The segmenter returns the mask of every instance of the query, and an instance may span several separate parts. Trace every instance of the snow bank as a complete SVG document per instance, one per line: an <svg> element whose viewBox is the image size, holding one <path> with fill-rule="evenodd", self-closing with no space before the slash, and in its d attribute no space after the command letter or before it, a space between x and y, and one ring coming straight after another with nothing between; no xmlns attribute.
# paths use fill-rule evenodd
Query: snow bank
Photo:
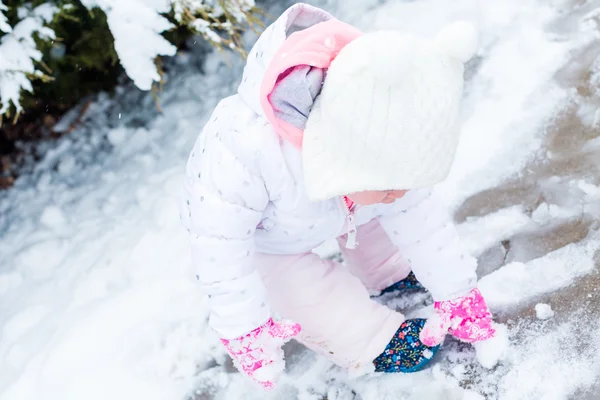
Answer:
<svg viewBox="0 0 600 400"><path fill-rule="evenodd" d="M597 382L600 360L600 342L598 334L597 318L595 322L582 320L584 330L576 323L567 323L556 326L550 331L542 333L534 330L524 331L522 337L519 341L519 351L511 352L509 363L511 367L500 381L498 385L499 398L503 400L542 399L562 400L572 398L576 390L584 390ZM585 343L586 351L581 350L581 343ZM580 314L573 318L581 318ZM595 397L595 393L590 398Z"/></svg>
<svg viewBox="0 0 600 400"><path fill-rule="evenodd" d="M516 206L503 209L480 218L472 218L457 227L466 248L473 255L478 256L492 245L499 243L517 233L528 229L532 229L531 219L526 215L521 206Z"/></svg>
<svg viewBox="0 0 600 400"><path fill-rule="evenodd" d="M479 283L479 287L484 295L491 309L503 309L568 286L578 278L593 271L595 267L594 255L600 248L600 236L597 231L593 238L583 244L571 244L525 264L517 262L511 263L492 273L482 278Z"/></svg>

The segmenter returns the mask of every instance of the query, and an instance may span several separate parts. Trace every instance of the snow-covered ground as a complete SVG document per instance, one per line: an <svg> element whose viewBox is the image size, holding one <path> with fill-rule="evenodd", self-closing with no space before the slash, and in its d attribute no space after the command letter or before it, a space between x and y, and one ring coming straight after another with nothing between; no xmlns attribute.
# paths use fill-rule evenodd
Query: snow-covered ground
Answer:
<svg viewBox="0 0 600 400"><path fill-rule="evenodd" d="M498 318L509 326L511 344L506 360L490 371L478 364L470 347L448 340L433 368L415 375L381 375L350 379L346 373L293 342L286 347L288 372L277 391L267 396L234 372L214 334L206 327L207 309L189 261L186 236L180 227L176 203L186 156L211 109L221 97L234 92L243 62L212 53L201 63L203 49L175 57L161 101L163 114L156 113L152 96L123 88L115 99L99 98L86 112L83 125L67 137L41 147L42 160L28 168L12 189L0 195L0 400L48 400L299 399L303 400L398 399L597 399L600 388L600 282L597 265L600 246L600 172L600 88L600 0L320 0L314 2L364 30L399 29L433 35L446 21L464 17L478 24L483 34L480 55L469 64L462 140L452 175L440 188L454 208L461 231L480 263L481 287ZM409 316L427 314L429 301L426 294L382 299L390 306L405 310ZM269 12L275 15L291 2L275 1Z"/></svg>

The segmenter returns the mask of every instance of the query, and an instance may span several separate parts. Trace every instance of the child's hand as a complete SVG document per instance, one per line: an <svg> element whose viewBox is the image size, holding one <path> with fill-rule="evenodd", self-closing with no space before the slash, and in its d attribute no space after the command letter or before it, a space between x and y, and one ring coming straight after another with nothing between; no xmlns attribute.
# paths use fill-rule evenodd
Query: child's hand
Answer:
<svg viewBox="0 0 600 400"><path fill-rule="evenodd" d="M275 322L270 318L265 324L257 328L248 334L239 338L233 339L220 339L233 359L235 364L239 371L244 373L267 390L272 389L284 369L285 365L283 357L282 345L300 332L301 328L299 324L287 321Z"/></svg>
<svg viewBox="0 0 600 400"><path fill-rule="evenodd" d="M496 334L493 324L492 316L479 289L473 289L468 295L449 301L435 302L435 315L429 319L422 331L420 337L423 343L428 346L435 346L441 343L448 332L457 338L465 342L474 343L493 338Z"/></svg>

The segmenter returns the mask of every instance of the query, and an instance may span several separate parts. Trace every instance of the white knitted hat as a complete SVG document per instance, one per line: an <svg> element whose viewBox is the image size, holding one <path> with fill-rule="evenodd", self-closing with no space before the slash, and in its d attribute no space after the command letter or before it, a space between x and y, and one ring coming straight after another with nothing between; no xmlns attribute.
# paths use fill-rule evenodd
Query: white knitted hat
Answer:
<svg viewBox="0 0 600 400"><path fill-rule="evenodd" d="M382 31L366 34L347 45L331 64L321 93L315 103L308 119L303 140L303 165L309 199L316 201L367 190L399 190L426 187L442 181L448 174L454 158L459 136L458 115L463 89L463 63L471 58L476 49L477 35L472 23L456 22L443 29L432 41L396 31Z"/></svg>

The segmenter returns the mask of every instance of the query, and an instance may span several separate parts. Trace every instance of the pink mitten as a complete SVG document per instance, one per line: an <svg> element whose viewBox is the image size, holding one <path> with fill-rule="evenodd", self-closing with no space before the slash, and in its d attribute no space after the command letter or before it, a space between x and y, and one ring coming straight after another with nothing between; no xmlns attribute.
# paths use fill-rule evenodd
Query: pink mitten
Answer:
<svg viewBox="0 0 600 400"><path fill-rule="evenodd" d="M300 332L301 328L299 324L287 321L275 322L270 318L266 323L252 331L247 335L234 339L221 339L222 344L223 343L239 371L245 374L268 390L272 389L285 367L283 355L282 345Z"/></svg>
<svg viewBox="0 0 600 400"><path fill-rule="evenodd" d="M468 295L449 301L436 302L434 306L435 310L435 315L428 320L419 336L425 345L432 347L441 343L448 332L460 340L471 343L483 341L494 337L496 333L492 325L493 321L492 316L479 289L473 289Z"/></svg>

